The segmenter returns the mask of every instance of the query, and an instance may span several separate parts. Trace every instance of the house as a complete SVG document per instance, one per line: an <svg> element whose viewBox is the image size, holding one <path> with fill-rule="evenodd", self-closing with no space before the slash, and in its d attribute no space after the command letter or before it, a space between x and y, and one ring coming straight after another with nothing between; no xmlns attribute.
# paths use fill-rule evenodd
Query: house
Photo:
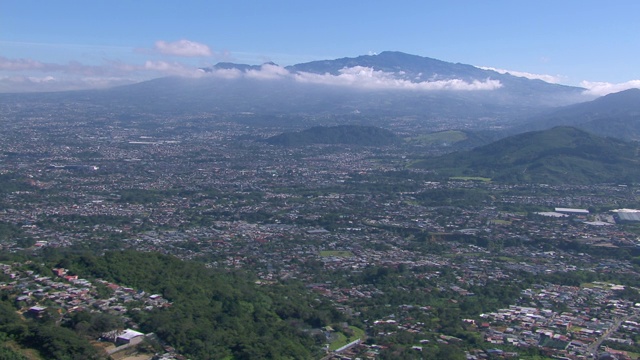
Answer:
<svg viewBox="0 0 640 360"><path fill-rule="evenodd" d="M55 268L53 269L52 269L54 274L59 277L61 277L65 275L67 271L66 269L62 268Z"/></svg>
<svg viewBox="0 0 640 360"><path fill-rule="evenodd" d="M78 278L78 276L76 275L66 275L62 277L68 281L77 280Z"/></svg>
<svg viewBox="0 0 640 360"><path fill-rule="evenodd" d="M141 342L144 338L144 334L140 332L130 329L126 329L123 333L119 334L116 338L116 345L137 344Z"/></svg>
<svg viewBox="0 0 640 360"><path fill-rule="evenodd" d="M38 318L41 318L46 312L47 307L38 306L34 306L30 308L29 307L28 313Z"/></svg>

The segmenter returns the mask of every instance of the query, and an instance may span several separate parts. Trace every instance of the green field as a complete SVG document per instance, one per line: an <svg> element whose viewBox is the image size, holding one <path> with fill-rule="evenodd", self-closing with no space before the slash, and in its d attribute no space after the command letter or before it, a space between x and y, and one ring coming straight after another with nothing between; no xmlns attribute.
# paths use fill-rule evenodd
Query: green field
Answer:
<svg viewBox="0 0 640 360"><path fill-rule="evenodd" d="M448 179L452 180L471 181L490 182L491 180L491 178L481 177L471 177L460 176L456 177L451 177Z"/></svg>
<svg viewBox="0 0 640 360"><path fill-rule="evenodd" d="M325 257L352 257L353 255L353 253L349 251L320 251L320 256Z"/></svg>
<svg viewBox="0 0 640 360"><path fill-rule="evenodd" d="M417 144L429 146L439 145L446 144L454 144L461 141L467 140L468 136L464 132L460 131L448 130L450 131L445 131L427 134L415 137L405 139L406 142L412 144Z"/></svg>
<svg viewBox="0 0 640 360"><path fill-rule="evenodd" d="M361 329L354 326L348 326L353 331L353 335L347 338L344 334L340 332L336 334L337 338L329 345L329 350L334 351L358 339L364 339L365 331Z"/></svg>
<svg viewBox="0 0 640 360"><path fill-rule="evenodd" d="M498 219L493 219L495 220L490 220L490 223L498 225L511 225L511 221L504 220Z"/></svg>

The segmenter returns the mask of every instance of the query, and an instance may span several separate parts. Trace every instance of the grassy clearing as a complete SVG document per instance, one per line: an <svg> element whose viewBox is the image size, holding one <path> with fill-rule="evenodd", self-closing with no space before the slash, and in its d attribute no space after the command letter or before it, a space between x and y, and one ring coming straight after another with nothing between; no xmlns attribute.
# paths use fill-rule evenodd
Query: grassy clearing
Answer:
<svg viewBox="0 0 640 360"><path fill-rule="evenodd" d="M363 339L365 335L365 331L361 329L354 326L349 326L354 335L348 337L344 334L340 332L336 333L336 339L332 342L331 342L329 346L329 350L334 351L358 339Z"/></svg>
<svg viewBox="0 0 640 360"><path fill-rule="evenodd" d="M582 286L580 287L585 288L601 288L602 286L591 283L584 283L580 285Z"/></svg>
<svg viewBox="0 0 640 360"><path fill-rule="evenodd" d="M352 257L353 255L353 253L349 251L320 251L320 256L323 257Z"/></svg>
<svg viewBox="0 0 640 360"><path fill-rule="evenodd" d="M467 253L460 254L463 256L466 257L478 257L487 255L484 253L473 252L469 252Z"/></svg>
<svg viewBox="0 0 640 360"><path fill-rule="evenodd" d="M452 180L471 181L490 182L491 180L491 178L481 177L476 177L459 176L455 177L451 177L448 179Z"/></svg>
<svg viewBox="0 0 640 360"><path fill-rule="evenodd" d="M332 342L329 345L329 349L330 351L334 351L347 344L347 336L342 333L337 333L336 335L336 339Z"/></svg>
<svg viewBox="0 0 640 360"><path fill-rule="evenodd" d="M450 131L445 131L427 134L422 135L405 139L405 142L416 145L431 146L449 144L454 144L458 142L466 140L468 137L464 132L452 130L448 130Z"/></svg>
<svg viewBox="0 0 640 360"><path fill-rule="evenodd" d="M498 225L511 225L511 221L506 220L494 219L495 220L490 220L490 223Z"/></svg>

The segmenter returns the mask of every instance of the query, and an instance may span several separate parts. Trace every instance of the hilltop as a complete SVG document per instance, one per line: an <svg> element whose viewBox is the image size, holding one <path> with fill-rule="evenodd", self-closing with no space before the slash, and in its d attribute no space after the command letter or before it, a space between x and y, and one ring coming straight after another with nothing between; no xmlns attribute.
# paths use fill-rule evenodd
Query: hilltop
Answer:
<svg viewBox="0 0 640 360"><path fill-rule="evenodd" d="M453 153L436 158L423 160L414 165L417 167L433 169L441 174L451 176L479 176L491 178L496 181L515 183L519 182L528 183L532 182L543 183L573 183L577 184L634 182L640 174L637 157L638 145L614 139L600 137L572 127L556 127L549 130L521 134L509 137L469 151Z"/></svg>
<svg viewBox="0 0 640 360"><path fill-rule="evenodd" d="M588 102L567 106L533 118L517 130L522 131L542 130L561 125L572 126L603 136L613 137L625 140L640 140L640 89L630 89L617 93L610 94Z"/></svg>

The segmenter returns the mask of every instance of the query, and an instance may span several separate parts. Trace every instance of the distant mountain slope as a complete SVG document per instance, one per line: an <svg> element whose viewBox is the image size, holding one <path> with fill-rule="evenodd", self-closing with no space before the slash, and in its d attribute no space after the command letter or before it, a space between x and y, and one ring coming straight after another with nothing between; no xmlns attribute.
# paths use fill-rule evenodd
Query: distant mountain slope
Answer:
<svg viewBox="0 0 640 360"><path fill-rule="evenodd" d="M122 92L137 99L148 94L145 102L163 108L169 105L186 105L188 109L203 110L213 108L224 111L240 111L278 113L297 112L331 114L342 114L355 111L378 116L422 115L428 118L449 118L454 122L459 119L502 119L509 121L514 118L523 118L546 108L584 101L590 98L584 96L582 88L552 84L482 69L471 65L454 63L398 52L384 52L378 55L368 55L351 58L317 61L279 68L273 63L263 64L267 70L260 66L223 62L212 67L202 69L204 73L214 73L218 70L236 71L227 77L205 76L195 79L173 78L159 79L139 84L121 87L108 93L116 96ZM444 89L420 90L409 85L389 87L383 84L403 84L432 83L438 81L470 84L497 81L500 86L492 90L459 90L454 86ZM359 69L358 74L348 73L349 82L335 80L347 69ZM370 80L375 86L358 86L363 79ZM307 78L299 74L316 74ZM385 74L368 73L368 70Z"/></svg>
<svg viewBox="0 0 640 360"><path fill-rule="evenodd" d="M419 125L429 127L430 122L438 122L437 129L446 129L439 125L445 123L449 129L481 129L510 127L534 114L559 106L587 100L582 88L558 85L478 68L471 65L459 64L398 52L384 52L380 54L305 63L282 68L270 62L261 66L226 63L220 63L212 67L200 69L193 78L169 77L109 89L41 94L0 94L0 102L23 104L22 108L45 102L64 107L73 104L81 103L103 108L124 118L143 116L214 113L227 115L255 113L260 121L264 115L300 114L312 118L360 114L368 125L390 124L397 117L412 118Z"/></svg>
<svg viewBox="0 0 640 360"><path fill-rule="evenodd" d="M399 137L390 131L383 129L371 126L341 125L342 126L324 127L320 126L297 132L285 133L271 137L265 140L268 144L287 146L300 146L316 144L342 144L368 146L384 146L399 142Z"/></svg>
<svg viewBox="0 0 640 360"><path fill-rule="evenodd" d="M287 67L289 70L323 74L340 75L345 68L364 67L393 74L395 78L418 82L458 79L469 82L491 79L497 80L503 85L491 94L500 96L494 97L494 101L506 102L513 98L528 104L536 103L545 106L556 106L585 100L583 88L552 84L539 80L534 80L493 71L466 64L447 62L431 58L408 54L396 51L386 51L376 55L365 55L352 58L343 58L339 59L308 62Z"/></svg>
<svg viewBox="0 0 640 360"><path fill-rule="evenodd" d="M344 68L350 68L358 66L374 68L376 70L398 74L400 78L408 79L414 81L422 81L455 78L466 80L480 79L500 75L495 72L480 69L471 65L451 63L431 58L418 56L395 51L386 51L376 55L365 55L352 58L343 58L332 60L324 60L298 64L286 68L290 70L322 74L327 73L335 75L339 75Z"/></svg>
<svg viewBox="0 0 640 360"><path fill-rule="evenodd" d="M640 89L630 89L617 93L610 94L589 102L576 104L559 109L546 114L535 117L521 127L514 130L520 132L524 131L541 130L561 125L573 126L603 136L607 136L627 140L640 140Z"/></svg>
<svg viewBox="0 0 640 360"><path fill-rule="evenodd" d="M444 175L453 176L477 176L488 177L500 182L573 183L585 184L611 182L615 183L628 182L637 182L640 177L640 162L638 158L638 144L607 138L599 137L578 129L569 127L557 127L549 130L526 133L509 137L469 151L450 154L416 163L416 167L433 169Z"/></svg>

